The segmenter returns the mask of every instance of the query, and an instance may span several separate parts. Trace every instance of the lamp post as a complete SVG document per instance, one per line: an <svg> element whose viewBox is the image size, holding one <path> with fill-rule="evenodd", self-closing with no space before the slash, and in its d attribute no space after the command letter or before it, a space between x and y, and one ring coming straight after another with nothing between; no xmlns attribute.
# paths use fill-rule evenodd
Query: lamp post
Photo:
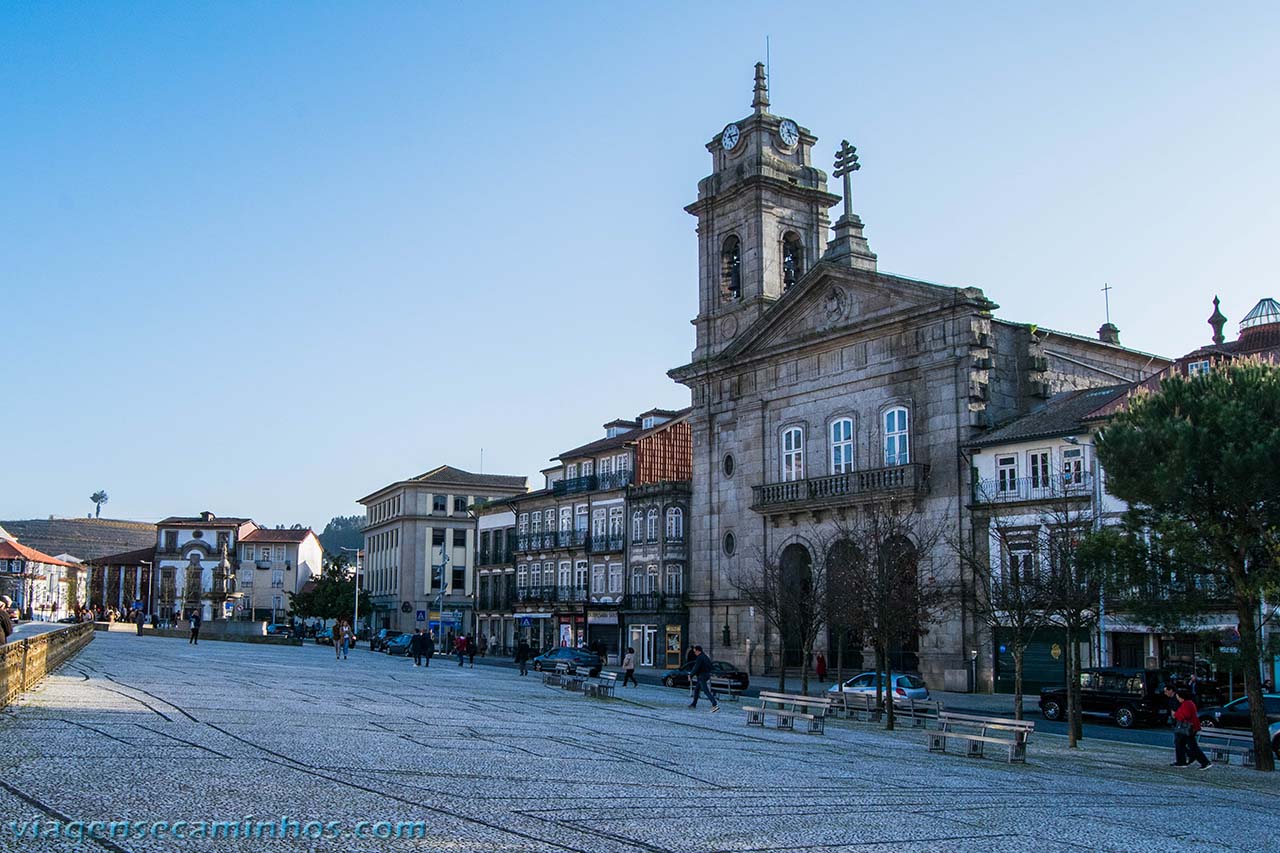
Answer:
<svg viewBox="0 0 1280 853"><path fill-rule="evenodd" d="M977 692L976 669L976 664L979 653L977 649L972 649L970 652L971 664L971 692L975 693Z"/></svg>
<svg viewBox="0 0 1280 853"><path fill-rule="evenodd" d="M1096 445L1090 442L1085 442L1074 436L1064 436L1064 441L1075 446L1091 448L1089 470L1092 481L1090 493L1091 527L1094 533L1101 529L1101 479L1096 457ZM1098 655L1098 667L1106 666L1105 591L1103 581L1099 578Z"/></svg>

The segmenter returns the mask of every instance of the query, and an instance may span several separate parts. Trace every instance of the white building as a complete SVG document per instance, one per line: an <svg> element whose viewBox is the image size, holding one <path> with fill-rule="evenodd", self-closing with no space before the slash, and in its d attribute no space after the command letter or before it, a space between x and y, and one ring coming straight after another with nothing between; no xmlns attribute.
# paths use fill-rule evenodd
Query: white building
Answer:
<svg viewBox="0 0 1280 853"><path fill-rule="evenodd" d="M220 518L206 511L195 517L168 517L158 523L155 559L159 586L157 600L162 618L199 610L203 620L225 619L234 613L235 603L241 596L234 590L239 569L240 544L244 538L259 528L252 520L245 518Z"/></svg>
<svg viewBox="0 0 1280 853"><path fill-rule="evenodd" d="M239 565L236 577L236 590L242 596L236 605L237 612L246 618L276 622L289 612L291 595L300 592L304 584L319 575L322 567L323 551L317 536L310 528L277 529L257 528L244 535L239 541Z"/></svg>

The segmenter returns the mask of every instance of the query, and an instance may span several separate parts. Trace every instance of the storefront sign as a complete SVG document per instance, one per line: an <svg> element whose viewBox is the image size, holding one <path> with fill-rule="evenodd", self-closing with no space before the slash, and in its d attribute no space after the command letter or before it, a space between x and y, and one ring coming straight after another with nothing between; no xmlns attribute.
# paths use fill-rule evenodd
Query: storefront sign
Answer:
<svg viewBox="0 0 1280 853"><path fill-rule="evenodd" d="M587 620L588 624L619 624L618 615L617 611L588 611L587 616Z"/></svg>

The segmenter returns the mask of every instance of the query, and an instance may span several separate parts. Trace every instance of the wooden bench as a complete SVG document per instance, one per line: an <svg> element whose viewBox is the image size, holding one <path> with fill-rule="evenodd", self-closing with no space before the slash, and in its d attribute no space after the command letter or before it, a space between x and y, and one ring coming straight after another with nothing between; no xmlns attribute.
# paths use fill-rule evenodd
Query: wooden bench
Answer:
<svg viewBox="0 0 1280 853"><path fill-rule="evenodd" d="M595 678L586 680L582 685L582 693L599 698L605 697L614 698L615 690L618 677L617 673L602 673Z"/></svg>
<svg viewBox="0 0 1280 853"><path fill-rule="evenodd" d="M1212 728L1202 728L1198 734L1197 741L1210 760L1216 763L1230 764L1230 755L1240 755L1244 767L1254 767L1256 759L1252 734L1247 732L1233 732Z"/></svg>
<svg viewBox="0 0 1280 853"><path fill-rule="evenodd" d="M895 702L895 718L909 719L915 728L926 728L930 720L936 721L943 710L943 704L936 700L922 700L908 699L903 702Z"/></svg>
<svg viewBox="0 0 1280 853"><path fill-rule="evenodd" d="M1030 736L1034 730L1034 722L945 712L938 713L939 728L928 733L928 745L931 752L946 752L948 741L962 741L966 746L966 755L973 757L984 757L984 748L990 745L1006 749L1008 762L1025 762L1026 747Z"/></svg>
<svg viewBox="0 0 1280 853"><path fill-rule="evenodd" d="M813 697L779 693L763 692L758 696L758 706L742 706L747 715L746 724L764 726L766 717L771 716L775 717L775 727L781 730L795 730L795 721L802 721L805 733L824 734L825 718L831 708L831 700L826 696Z"/></svg>
<svg viewBox="0 0 1280 853"><path fill-rule="evenodd" d="M728 679L716 678L709 679L709 686L711 690L717 697L733 701L739 701L741 694L737 689L733 681Z"/></svg>
<svg viewBox="0 0 1280 853"><path fill-rule="evenodd" d="M876 705L874 694L866 693L854 693L842 691L828 694L831 709L835 716L846 718L853 718L859 721L877 722L881 719L882 713L880 707Z"/></svg>
<svg viewBox="0 0 1280 853"><path fill-rule="evenodd" d="M543 682L544 686L562 686L563 679L569 674L569 666L565 663L557 663L553 670L543 672Z"/></svg>

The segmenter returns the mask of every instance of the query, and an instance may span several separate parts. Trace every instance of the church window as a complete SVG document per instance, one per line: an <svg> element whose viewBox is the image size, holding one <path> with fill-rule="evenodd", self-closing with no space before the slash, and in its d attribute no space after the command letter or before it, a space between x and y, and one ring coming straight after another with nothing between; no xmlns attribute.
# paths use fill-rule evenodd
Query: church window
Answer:
<svg viewBox="0 0 1280 853"><path fill-rule="evenodd" d="M796 481L804 478L804 467L803 452L804 439L803 430L799 427L793 427L784 431L782 437L782 473L784 481Z"/></svg>
<svg viewBox="0 0 1280 853"><path fill-rule="evenodd" d="M722 301L729 301L738 299L741 295L741 258L740 241L736 236L730 235L723 244L721 260L721 293Z"/></svg>
<svg viewBox="0 0 1280 853"><path fill-rule="evenodd" d="M909 445L909 422L907 409L899 407L885 411L883 418L884 424L884 458L886 466L896 466L908 464L910 460Z"/></svg>
<svg viewBox="0 0 1280 853"><path fill-rule="evenodd" d="M841 418L831 422L831 474L838 474L853 470L853 422L851 418Z"/></svg>
<svg viewBox="0 0 1280 853"><path fill-rule="evenodd" d="M783 292L789 290L804 272L804 262L803 247L798 236L793 232L788 232L783 238L782 266L783 274Z"/></svg>

